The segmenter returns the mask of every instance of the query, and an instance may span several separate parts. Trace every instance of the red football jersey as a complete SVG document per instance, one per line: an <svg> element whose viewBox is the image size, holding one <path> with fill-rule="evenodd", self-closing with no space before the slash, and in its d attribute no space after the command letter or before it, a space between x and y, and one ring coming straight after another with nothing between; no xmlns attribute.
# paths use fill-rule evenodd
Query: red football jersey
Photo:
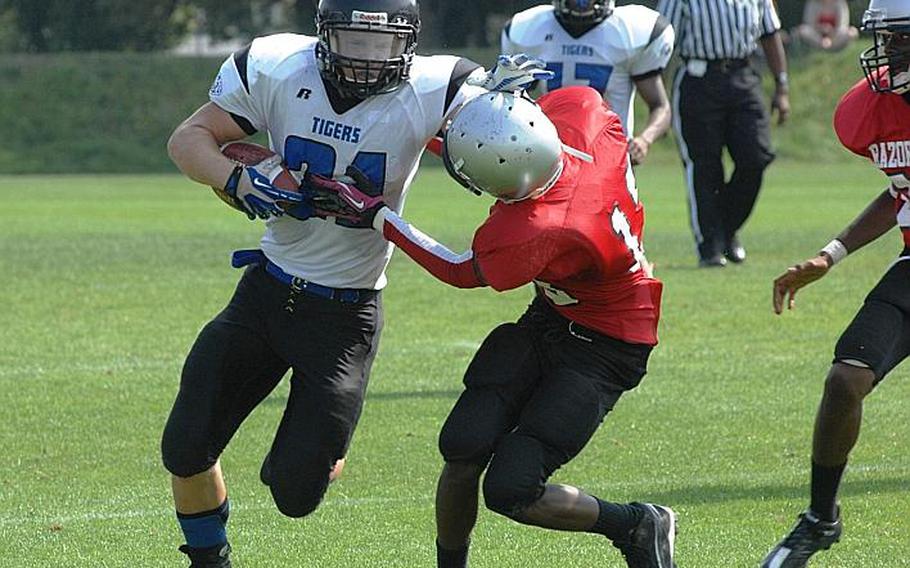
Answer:
<svg viewBox="0 0 910 568"><path fill-rule="evenodd" d="M571 87L554 91L538 100L542 109L555 125L564 143L594 157L593 164L567 154L564 172L556 184L541 197L512 203L496 202L487 221L476 232L472 247L475 262L483 279L496 290L512 289L532 281L561 315L606 335L631 343L656 344L662 283L648 274L649 268L641 243L644 216L628 161L627 140L619 117L605 106L600 94L588 87Z"/></svg>
<svg viewBox="0 0 910 568"><path fill-rule="evenodd" d="M857 154L868 158L889 177L892 184L891 192L895 199L895 210L898 224L901 229L905 247L910 248L910 174L910 103L903 96L890 93L874 93L864 78L851 88L840 101L834 115L834 126L841 143L848 149Z"/></svg>

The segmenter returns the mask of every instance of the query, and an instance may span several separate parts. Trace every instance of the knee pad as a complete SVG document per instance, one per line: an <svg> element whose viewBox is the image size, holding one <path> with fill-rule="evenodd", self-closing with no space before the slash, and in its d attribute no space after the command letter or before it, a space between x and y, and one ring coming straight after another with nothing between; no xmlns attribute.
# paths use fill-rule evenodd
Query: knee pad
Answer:
<svg viewBox="0 0 910 568"><path fill-rule="evenodd" d="M875 374L869 366L863 367L860 361L858 366L841 362L845 364L834 366L826 379L825 388L826 395L840 401L848 401L859 403L870 393L875 384Z"/></svg>
<svg viewBox="0 0 910 568"><path fill-rule="evenodd" d="M487 436L481 435L471 429L465 429L450 419L445 424L439 435L439 451L446 462L477 464L486 464L489 460L492 453L492 441Z"/></svg>
<svg viewBox="0 0 910 568"><path fill-rule="evenodd" d="M210 458L206 450L187 440L185 436L177 434L171 434L166 428L161 444L162 462L167 471L177 477L188 478L206 471L216 464L217 459Z"/></svg>
<svg viewBox="0 0 910 568"><path fill-rule="evenodd" d="M314 512L320 504L326 491L328 483L328 476L322 483L298 483L294 488L283 488L281 484L273 484L270 488L273 499L279 511L286 516L293 518L302 518Z"/></svg>
<svg viewBox="0 0 910 568"><path fill-rule="evenodd" d="M485 504L490 510L514 519L526 508L540 498L545 488L546 479L548 475L545 469L543 457L544 450L539 442L530 437L517 434L509 434L498 447L485 476L483 484L483 493Z"/></svg>
<svg viewBox="0 0 910 568"><path fill-rule="evenodd" d="M517 518L523 510L539 499L544 489L544 485L536 482L524 482L505 474L488 472L484 479L483 486L483 493L485 505L490 510L510 518Z"/></svg>
<svg viewBox="0 0 910 568"><path fill-rule="evenodd" d="M501 400L500 394L495 388L468 388L461 396L446 420L439 437L439 450L446 462L460 462L485 465L489 460L498 439L506 432L512 429L513 423L510 419L508 409Z"/></svg>
<svg viewBox="0 0 910 568"><path fill-rule="evenodd" d="M293 518L303 518L317 509L323 499L329 483L329 471L323 471L319 476L311 472L301 476L289 475L273 470L271 476L269 485L273 499L279 511L286 516Z"/></svg>

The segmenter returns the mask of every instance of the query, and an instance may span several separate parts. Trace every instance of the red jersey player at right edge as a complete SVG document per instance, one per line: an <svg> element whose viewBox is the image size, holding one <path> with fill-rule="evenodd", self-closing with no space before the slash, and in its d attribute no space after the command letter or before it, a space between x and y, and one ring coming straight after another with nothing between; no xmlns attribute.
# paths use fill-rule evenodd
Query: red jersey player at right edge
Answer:
<svg viewBox="0 0 910 568"><path fill-rule="evenodd" d="M863 30L874 32L874 45L859 56L866 77L847 92L839 104L834 117L835 131L846 148L869 159L889 177L890 185L856 219L814 257L792 267L774 281L774 312L781 313L785 303L792 310L797 291L825 275L843 257L878 238L898 223L903 236L904 251L867 296L865 302L838 341L816 419L813 440L810 508L801 514L793 530L765 557L762 568L802 568L815 552L827 549L839 540L842 530L837 494L849 454L859 436L863 400L891 370L910 355L910 183L910 0L872 0L863 18Z"/></svg>
<svg viewBox="0 0 910 568"><path fill-rule="evenodd" d="M501 324L486 337L464 375L465 388L442 428L439 446L445 461L436 495L437 555L439 568L465 568L470 538L477 517L479 480L484 470L483 495L487 507L520 523L558 530L596 533L607 536L624 555L629 567L674 568L675 515L669 507L647 503L610 503L567 485L546 484L549 477L581 451L623 393L636 387L644 376L649 355L656 342L662 284L652 277L641 243L644 216L629 163L626 138L619 117L605 106L600 94L588 87L568 87L541 97L538 105L516 95L500 93L481 94L459 110L444 133L443 159L451 176L472 191L492 194L497 200L466 253L458 256L397 216L391 209L361 193L356 186L326 180L327 187L346 199L386 237L438 279L460 288L489 286L501 292L534 282L537 297L517 322Z"/></svg>

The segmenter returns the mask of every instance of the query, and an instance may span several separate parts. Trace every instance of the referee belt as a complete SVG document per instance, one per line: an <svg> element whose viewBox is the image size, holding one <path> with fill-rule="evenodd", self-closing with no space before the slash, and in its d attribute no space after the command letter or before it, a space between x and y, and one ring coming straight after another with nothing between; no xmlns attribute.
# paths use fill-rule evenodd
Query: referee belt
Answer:
<svg viewBox="0 0 910 568"><path fill-rule="evenodd" d="M736 69L747 67L751 64L749 58L721 58L719 59L704 60L708 70L725 72ZM688 61L699 61L696 59L691 59Z"/></svg>
<svg viewBox="0 0 910 568"><path fill-rule="evenodd" d="M334 288L314 283L287 273L280 267L267 258L261 250L255 249L233 251L231 263L234 268L240 268L252 265L262 265L268 274L291 288L294 292L302 292L322 298L348 303L358 303L366 301L376 296L379 291L368 289Z"/></svg>

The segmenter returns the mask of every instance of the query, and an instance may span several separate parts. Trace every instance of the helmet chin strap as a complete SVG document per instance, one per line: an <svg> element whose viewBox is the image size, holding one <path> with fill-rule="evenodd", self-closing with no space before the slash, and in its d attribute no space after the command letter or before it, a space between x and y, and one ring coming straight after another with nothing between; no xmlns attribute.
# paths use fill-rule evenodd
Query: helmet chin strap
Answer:
<svg viewBox="0 0 910 568"><path fill-rule="evenodd" d="M594 158L590 155L580 150L574 148L563 143L562 146L564 152L572 156L580 159L588 163L594 163Z"/></svg>

